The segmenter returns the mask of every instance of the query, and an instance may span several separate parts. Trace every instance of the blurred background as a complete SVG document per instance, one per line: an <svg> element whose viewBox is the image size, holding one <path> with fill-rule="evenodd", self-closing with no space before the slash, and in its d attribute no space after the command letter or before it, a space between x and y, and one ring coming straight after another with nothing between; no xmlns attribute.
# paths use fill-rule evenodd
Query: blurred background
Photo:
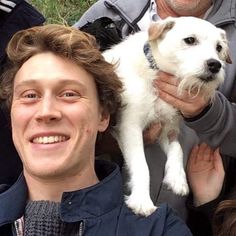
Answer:
<svg viewBox="0 0 236 236"><path fill-rule="evenodd" d="M46 23L54 23L68 25L73 25L80 17L96 0L28 0L28 1L43 14L46 19Z"/></svg>

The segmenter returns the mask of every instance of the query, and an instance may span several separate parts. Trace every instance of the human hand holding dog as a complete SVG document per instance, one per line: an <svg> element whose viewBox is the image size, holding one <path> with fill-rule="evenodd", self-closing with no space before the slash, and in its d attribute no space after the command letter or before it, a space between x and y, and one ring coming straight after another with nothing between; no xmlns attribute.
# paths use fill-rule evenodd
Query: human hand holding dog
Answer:
<svg viewBox="0 0 236 236"><path fill-rule="evenodd" d="M204 109L204 108L208 106L210 101L206 101L204 97L203 97L200 92L198 95L194 95L194 93L190 94L186 91L185 91L181 94L178 93L178 87L179 81L177 81L175 77L167 73L159 71L158 76L158 80L157 78L154 82L154 86L158 89L158 96L165 101L173 106L179 110L185 118L191 118L196 116L201 113Z"/></svg>
<svg viewBox="0 0 236 236"><path fill-rule="evenodd" d="M219 148L214 151L206 144L205 143L194 147L191 152L188 160L187 167L187 174L190 186L193 193L194 206L199 206L213 200L218 197L221 191L224 179L225 174L221 157L219 153Z"/></svg>

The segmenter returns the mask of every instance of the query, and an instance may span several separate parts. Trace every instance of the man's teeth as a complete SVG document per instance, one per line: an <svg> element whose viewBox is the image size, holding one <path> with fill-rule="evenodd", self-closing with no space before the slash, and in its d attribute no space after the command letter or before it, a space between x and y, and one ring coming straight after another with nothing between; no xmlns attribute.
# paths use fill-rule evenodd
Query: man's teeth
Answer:
<svg viewBox="0 0 236 236"><path fill-rule="evenodd" d="M38 137L33 139L33 143L40 144L44 144L55 143L62 142L66 140L66 137L64 136L45 136L43 137Z"/></svg>

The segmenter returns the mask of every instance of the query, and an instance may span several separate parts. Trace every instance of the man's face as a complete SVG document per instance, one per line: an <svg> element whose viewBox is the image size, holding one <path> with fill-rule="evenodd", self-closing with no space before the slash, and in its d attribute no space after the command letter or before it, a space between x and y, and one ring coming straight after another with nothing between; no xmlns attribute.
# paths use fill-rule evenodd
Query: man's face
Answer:
<svg viewBox="0 0 236 236"><path fill-rule="evenodd" d="M107 128L109 120L109 115L105 116L99 104L98 96L94 78L84 70L71 61L67 60L48 52L35 55L25 62L16 75L13 90L13 98L11 110L11 116L13 139L15 145L24 165L24 174L44 178L65 177L72 175L78 174L85 169L93 168L94 156L94 152L96 137L98 131L103 131Z"/></svg>

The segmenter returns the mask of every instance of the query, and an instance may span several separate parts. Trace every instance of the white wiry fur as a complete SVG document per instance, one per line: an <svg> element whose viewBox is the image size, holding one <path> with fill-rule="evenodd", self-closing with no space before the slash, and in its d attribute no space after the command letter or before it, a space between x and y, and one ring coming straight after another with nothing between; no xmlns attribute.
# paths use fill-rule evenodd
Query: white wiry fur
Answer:
<svg viewBox="0 0 236 236"><path fill-rule="evenodd" d="M182 17L178 18L170 18L151 25L148 32L140 32L130 36L124 41L103 53L106 60L113 63L118 61L117 72L124 85L124 91L122 95L123 103L124 107L119 115L118 125L115 128L115 138L117 139L122 152L129 172L130 178L129 186L132 193L126 199L126 203L135 213L147 216L156 209L150 197L150 193L149 172L144 153L142 131L151 124L157 122L161 122L162 126L162 130L159 140L161 146L166 154L167 158L165 169L164 183L177 194L181 195L185 195L189 192L183 165L183 153L177 138L178 137L180 116L177 110L159 98L153 86L153 80L157 78L157 71L150 68L150 64L144 54L143 49L145 42L149 42L153 56L159 69L166 72L173 74L180 80L179 91L188 90L200 91L204 93L206 98L213 97L215 89L223 82L225 62L229 62L227 43L225 32L218 28L203 20L191 17ZM211 73L208 68L207 63L209 59L213 59L220 63L221 67L218 73ZM195 38L193 44L186 42L189 37Z"/></svg>

